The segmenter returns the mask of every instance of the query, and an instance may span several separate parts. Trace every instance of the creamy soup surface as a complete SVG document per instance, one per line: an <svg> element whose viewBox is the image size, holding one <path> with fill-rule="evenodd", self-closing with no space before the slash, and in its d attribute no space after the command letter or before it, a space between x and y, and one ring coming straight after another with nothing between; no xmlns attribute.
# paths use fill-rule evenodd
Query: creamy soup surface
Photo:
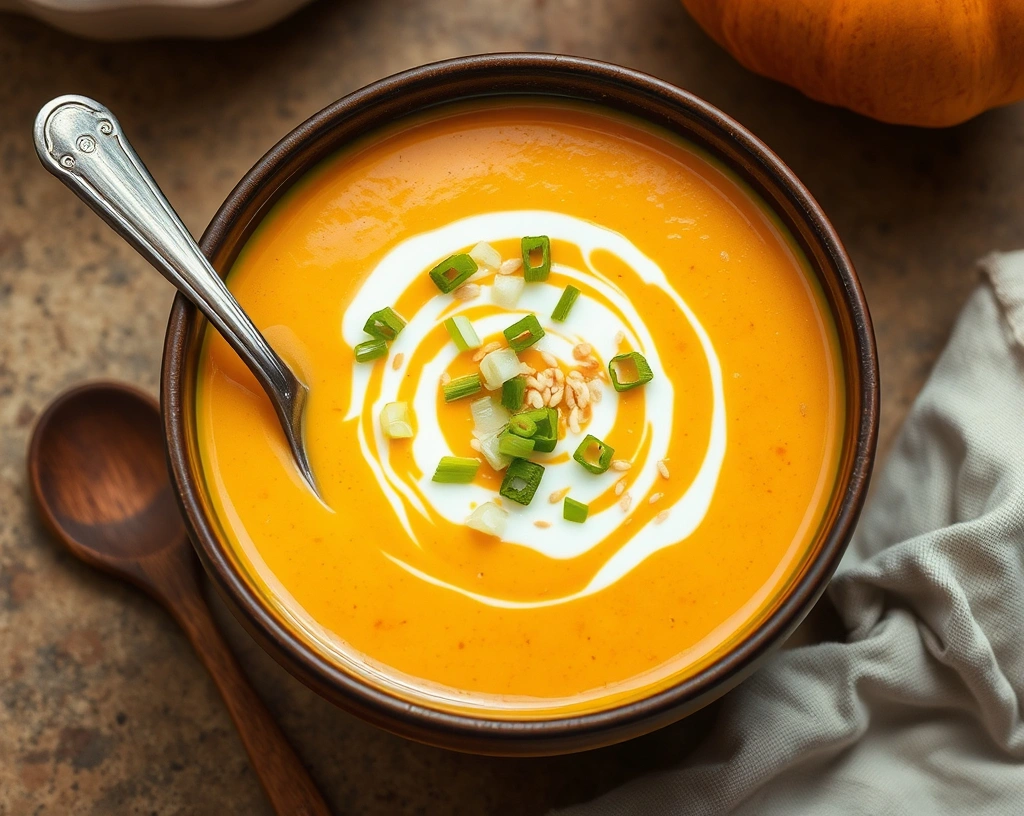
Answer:
<svg viewBox="0 0 1024 816"><path fill-rule="evenodd" d="M200 451L210 499L235 557L273 607L347 671L372 677L396 693L450 709L541 716L604 708L690 676L744 637L774 606L813 553L835 482L844 409L841 362L824 298L792 240L752 192L695 148L652 128L581 105L515 101L450 108L400 125L323 162L278 202L249 240L227 278L230 288L261 330L311 387L305 436L324 502L309 493L297 474L268 401L224 340L210 332L201 358L197 408ZM489 397L495 423L507 423L501 387L446 401L444 384L481 373L482 355L509 348L504 329L533 314L544 335L517 354L526 410L552 407L559 437L554 450L524 456L544 469L528 506L500 494L507 474L472 405ZM402 318L401 331L361 363L354 352L375 339L363 331L368 317L387 306ZM650 366L650 381L620 393L610 382L609 362L634 351ZM443 292L429 274L448 257L471 254L477 271L453 293ZM526 281L521 241L546 236L551 269L543 279ZM605 472L591 473L572 456L588 434L615 450ZM467 484L433 481L438 462L447 455L480 462ZM460 351L444 321L454 316L469 320L480 346ZM412 438L390 438L381 412L399 402ZM564 321L551 317L569 285L580 291ZM638 375L635 356L611 367L621 381ZM566 520L566 498L587 506L585 522Z"/></svg>

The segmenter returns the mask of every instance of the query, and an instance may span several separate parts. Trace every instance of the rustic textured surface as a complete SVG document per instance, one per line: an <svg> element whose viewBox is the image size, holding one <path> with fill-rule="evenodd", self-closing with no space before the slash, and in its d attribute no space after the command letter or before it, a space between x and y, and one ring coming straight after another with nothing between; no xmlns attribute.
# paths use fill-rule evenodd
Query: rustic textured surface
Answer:
<svg viewBox="0 0 1024 816"><path fill-rule="evenodd" d="M31 145L30 124L41 103L62 92L94 95L111 107L190 228L199 233L235 181L280 135L325 104L373 79L426 61L481 51L528 49L586 55L631 65L691 89L751 127L795 169L830 214L859 269L873 310L882 358L884 448L936 356L975 277L972 260L991 249L1023 244L1024 106L991 113L954 130L928 132L884 126L818 104L743 71L701 33L674 0L539 0L530 6L493 0L391 0L386 3L320 2L268 33L226 44L166 43L103 45L79 42L22 19L0 17L0 467L0 814L262 814L268 811L211 682L169 619L148 600L70 560L39 528L28 505L23 454L33 418L56 390L87 377L121 377L154 391L170 288L37 164ZM404 742L334 711L283 673L222 613L220 618L258 686L340 813L528 813L589 796L645 768L677 758L713 720L713 710L642 741L577 757L522 761L465 757Z"/></svg>

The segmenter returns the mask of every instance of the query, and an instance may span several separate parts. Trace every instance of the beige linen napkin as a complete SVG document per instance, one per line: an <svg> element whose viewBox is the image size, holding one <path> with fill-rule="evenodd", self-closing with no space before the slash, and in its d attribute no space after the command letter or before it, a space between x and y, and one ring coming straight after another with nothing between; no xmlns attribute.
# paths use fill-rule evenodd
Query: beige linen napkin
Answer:
<svg viewBox="0 0 1024 816"><path fill-rule="evenodd" d="M636 781L592 803L562 811L565 815L736 814L764 816L842 814L883 814L1005 816L1024 813L1024 533L1024 252L991 255L982 262L986 278L964 308L948 345L916 403L883 470L849 550L828 591L848 631L846 642L811 645L779 653L725 700L711 736L681 767Z"/></svg>

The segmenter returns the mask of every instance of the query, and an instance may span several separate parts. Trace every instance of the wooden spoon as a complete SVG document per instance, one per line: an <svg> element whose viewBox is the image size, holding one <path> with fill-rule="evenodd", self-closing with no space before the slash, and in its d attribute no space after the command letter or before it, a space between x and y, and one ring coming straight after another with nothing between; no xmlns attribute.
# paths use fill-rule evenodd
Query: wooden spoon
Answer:
<svg viewBox="0 0 1024 816"><path fill-rule="evenodd" d="M330 812L308 773L245 676L214 622L198 583L198 562L188 539L169 480L158 405L149 395L118 383L97 382L76 387L57 397L40 416L33 433L27 458L30 482L42 519L72 553L85 562L134 583L160 602L182 627L218 687L265 793L279 815L322 816Z"/></svg>

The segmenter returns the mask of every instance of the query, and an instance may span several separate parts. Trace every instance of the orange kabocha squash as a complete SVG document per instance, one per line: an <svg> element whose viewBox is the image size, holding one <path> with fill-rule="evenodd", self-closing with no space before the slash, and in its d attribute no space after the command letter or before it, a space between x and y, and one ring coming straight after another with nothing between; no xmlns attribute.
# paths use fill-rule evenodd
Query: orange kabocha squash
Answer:
<svg viewBox="0 0 1024 816"><path fill-rule="evenodd" d="M886 122L937 127L960 123L985 110L1024 98L1024 0L681 0L698 23L748 69L794 86L814 99L842 106Z"/></svg>

